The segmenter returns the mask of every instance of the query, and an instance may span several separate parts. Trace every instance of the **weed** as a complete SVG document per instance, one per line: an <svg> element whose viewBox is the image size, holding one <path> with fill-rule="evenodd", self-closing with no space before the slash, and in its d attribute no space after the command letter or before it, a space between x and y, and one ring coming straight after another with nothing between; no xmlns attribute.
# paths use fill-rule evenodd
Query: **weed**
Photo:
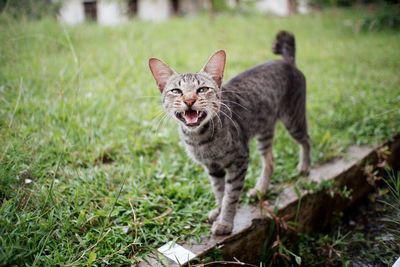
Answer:
<svg viewBox="0 0 400 267"><path fill-rule="evenodd" d="M397 229L400 224L400 216L399 212L400 208L399 194L400 190L400 175L390 172L384 180L387 184L387 188L383 188L372 194L372 197L358 207L350 211L333 225L333 229L326 233L314 235L306 234L301 234L297 247L293 249L301 257L305 266L364 266L373 264L375 266L391 266L397 258L400 252L398 245L400 241L400 233Z"/></svg>

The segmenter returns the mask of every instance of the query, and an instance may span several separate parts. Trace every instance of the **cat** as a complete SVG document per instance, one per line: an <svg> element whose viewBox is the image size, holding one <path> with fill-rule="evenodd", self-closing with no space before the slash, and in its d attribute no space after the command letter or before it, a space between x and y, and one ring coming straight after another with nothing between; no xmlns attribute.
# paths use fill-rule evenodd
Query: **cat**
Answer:
<svg viewBox="0 0 400 267"><path fill-rule="evenodd" d="M298 168L301 173L308 173L310 166L310 139L307 131L306 108L306 84L305 77L295 64L295 43L294 34L281 30L277 35L272 47L273 53L283 56L282 60L271 61L254 67L238 75L222 86L226 57L225 50L220 50L213 54L200 72L179 74L161 60L154 58L149 58L149 67L162 96L162 104L166 113L178 121L180 137L185 146L189 156L204 167L209 176L218 207L208 213L208 221L212 223L211 232L215 235L226 235L232 232L234 219L249 161L249 149L248 145L250 138L255 137L262 158L263 168L254 188L248 192L251 197L261 196L266 193L273 170L272 144L276 122L282 121L289 133L300 144L300 158Z"/></svg>

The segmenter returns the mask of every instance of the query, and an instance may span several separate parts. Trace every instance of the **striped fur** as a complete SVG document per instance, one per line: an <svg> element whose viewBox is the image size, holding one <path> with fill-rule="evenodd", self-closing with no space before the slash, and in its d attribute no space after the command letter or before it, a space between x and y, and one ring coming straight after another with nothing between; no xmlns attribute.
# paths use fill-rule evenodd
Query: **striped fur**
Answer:
<svg viewBox="0 0 400 267"><path fill-rule="evenodd" d="M272 144L276 121L281 120L293 138L299 143L301 148L299 170L304 173L308 172L310 161L310 143L307 131L306 112L306 84L304 76L295 66L294 52L295 48L293 35L286 32L279 32L273 48L275 53L283 55L283 60L268 62L252 68L238 75L221 87L225 57L223 50L216 53L199 73L178 74L156 58L150 60L150 67L162 93L162 100L165 111L180 123L180 135L190 157L195 161L203 165L209 176L216 199L217 208L209 213L209 220L213 223L212 230L213 234L222 235L231 233L233 226L233 221L249 162L249 152L248 143L251 138L255 137L262 157L263 169L255 187L248 193L252 196L266 193L273 170ZM182 116L189 116L188 110L195 111L200 115L194 119ZM189 125L187 118L191 121L199 125Z"/></svg>

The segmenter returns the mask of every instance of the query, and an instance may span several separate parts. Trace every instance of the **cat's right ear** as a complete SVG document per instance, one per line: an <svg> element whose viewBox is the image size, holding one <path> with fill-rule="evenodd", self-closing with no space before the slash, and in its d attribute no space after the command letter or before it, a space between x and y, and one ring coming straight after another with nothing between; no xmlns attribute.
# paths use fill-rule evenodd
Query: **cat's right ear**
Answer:
<svg viewBox="0 0 400 267"><path fill-rule="evenodd" d="M155 58L150 58L149 61L149 67L155 80L160 91L162 93L164 89L167 81L172 75L176 74L176 72L166 64L160 60Z"/></svg>
<svg viewBox="0 0 400 267"><path fill-rule="evenodd" d="M226 54L224 50L219 50L211 56L207 63L203 68L202 70L210 75L217 84L220 88L222 83L223 78L226 59Z"/></svg>

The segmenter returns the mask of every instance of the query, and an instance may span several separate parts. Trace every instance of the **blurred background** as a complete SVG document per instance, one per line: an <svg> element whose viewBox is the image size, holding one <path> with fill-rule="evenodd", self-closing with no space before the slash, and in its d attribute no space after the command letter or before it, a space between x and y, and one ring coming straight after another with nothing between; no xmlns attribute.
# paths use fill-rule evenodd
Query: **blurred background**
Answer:
<svg viewBox="0 0 400 267"><path fill-rule="evenodd" d="M130 19L137 18L150 21L162 21L174 16L189 16L194 15L200 12L208 12L212 14L216 12L225 11L256 11L260 13L281 16L287 16L298 13L302 14L306 14L312 10L320 10L327 7L351 7L363 5L367 5L372 9L383 6L387 7L386 14L382 14L373 22L376 24L386 24L386 26L394 28L399 27L398 8L399 1L395 0L64 0L22 0L18 1L4 0L0 0L0 9L3 13L6 12L16 17L26 17L30 19L38 19L44 16L57 16L59 21L72 25L82 23L86 21L96 22L102 25L115 25L125 22Z"/></svg>

